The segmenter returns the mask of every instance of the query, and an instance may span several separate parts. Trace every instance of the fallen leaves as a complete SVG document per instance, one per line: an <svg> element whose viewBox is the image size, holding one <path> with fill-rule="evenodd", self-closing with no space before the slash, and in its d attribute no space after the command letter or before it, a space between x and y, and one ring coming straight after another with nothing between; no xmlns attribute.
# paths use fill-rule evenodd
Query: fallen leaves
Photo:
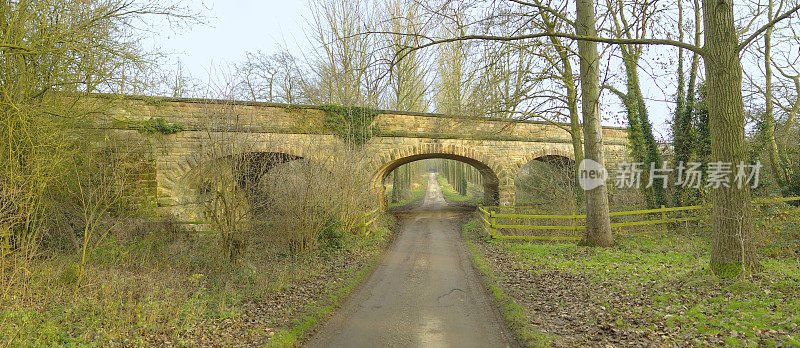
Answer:
<svg viewBox="0 0 800 348"><path fill-rule="evenodd" d="M779 299L794 301L791 295L796 284L789 285L786 290L771 289L772 279L749 280L762 285L723 284L707 280L690 267L682 266L683 260L669 263L637 256L624 261L614 261L613 257L599 258L605 251L577 251L563 256L558 246L553 246L551 255L536 249L478 242L477 245L500 279L500 285L515 302L525 308L529 324L536 330L553 337L552 345L556 347L590 346L595 347L618 346L693 346L742 344L747 346L768 344L791 345L798 331L796 320L790 317L782 324L776 322L768 328L746 324L754 315L765 321L758 311L778 309L778 305L763 301L758 309L750 308L744 294L760 294L780 303L795 305ZM800 308L783 309L796 313Z"/></svg>

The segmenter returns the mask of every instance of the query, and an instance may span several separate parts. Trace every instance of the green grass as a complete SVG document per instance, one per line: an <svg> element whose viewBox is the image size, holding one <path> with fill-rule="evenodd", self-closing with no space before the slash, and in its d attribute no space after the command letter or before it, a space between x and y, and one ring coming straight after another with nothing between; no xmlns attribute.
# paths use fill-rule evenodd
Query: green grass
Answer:
<svg viewBox="0 0 800 348"><path fill-rule="evenodd" d="M676 328L689 337L701 340L719 335L726 345L745 346L782 345L800 347L800 262L800 209L783 205L775 208L764 208L756 222L757 229L756 236L762 268L758 273L731 279L720 279L711 272L709 258L711 241L710 227L704 224L686 229L654 230L643 236L631 237L617 237L615 246L608 248L579 247L574 244L532 243L487 243L486 247L510 255L532 278L553 272L576 275L588 281L587 289L600 288L620 299L624 305L609 304L595 299L597 305L608 307L609 312L629 313L634 310L639 324L625 322L626 315L621 315L616 325L630 329L647 329L657 325ZM509 322L518 331L522 315L515 314L514 299L503 298L502 290L495 290L491 274L489 284L498 300L506 309ZM481 253L467 239L477 266L484 273L492 271L476 253ZM643 299L646 305L630 306L625 299ZM480 230L477 219L464 226L466 230ZM527 323L527 330L535 332L536 327Z"/></svg>
<svg viewBox="0 0 800 348"><path fill-rule="evenodd" d="M763 262L764 270L757 278L743 279L728 282L715 278L709 269L707 241L701 238L685 236L657 236L632 239L618 239L616 247L605 249L588 249L569 244L507 244L500 246L528 265L532 273L554 270L584 275L595 283L611 284L614 290L629 294L642 291L653 301L653 307L641 308L655 318L671 316L672 320L698 335L728 331L740 332L751 338L755 337L756 330L792 330L790 324L800 325L800 301L796 295L799 289L800 265L797 260L782 260L768 259ZM684 289L675 289L676 284L689 285ZM638 284L650 284L648 289L642 289ZM675 308L688 308L681 312Z"/></svg>
<svg viewBox="0 0 800 348"><path fill-rule="evenodd" d="M468 189L466 195L461 195L449 184L445 178L437 173L437 179L442 189L443 194L446 200L453 202L463 202L470 201L474 199L473 193Z"/></svg>

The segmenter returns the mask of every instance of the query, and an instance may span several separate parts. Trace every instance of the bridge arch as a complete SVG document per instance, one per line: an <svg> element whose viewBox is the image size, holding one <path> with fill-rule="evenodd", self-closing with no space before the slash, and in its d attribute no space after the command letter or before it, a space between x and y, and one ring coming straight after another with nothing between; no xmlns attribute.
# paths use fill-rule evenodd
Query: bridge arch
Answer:
<svg viewBox="0 0 800 348"><path fill-rule="evenodd" d="M527 164L534 160L546 161L553 160L569 160L573 164L575 164L575 157L573 152L564 149L556 148L543 148L534 151L523 156L517 161L515 162L517 171Z"/></svg>
<svg viewBox="0 0 800 348"><path fill-rule="evenodd" d="M407 147L400 149L392 150L389 155L381 156L376 166L372 182L373 191L377 196L382 206L386 205L384 194L384 181L389 173L402 165L419 160L440 158L459 161L470 165L477 169L481 174L484 187L484 202L491 204L498 204L501 200L501 184L509 173L499 162L480 152L470 148L459 146L444 146L434 143Z"/></svg>
<svg viewBox="0 0 800 348"><path fill-rule="evenodd" d="M529 155L530 160L523 162L521 167L517 171L515 183L515 204L527 206L541 206L559 209L569 209L565 213L574 212L575 194L577 189L576 164L572 153L564 151L542 150Z"/></svg>
<svg viewBox="0 0 800 348"><path fill-rule="evenodd" d="M169 200L168 208L172 215L181 220L195 221L202 216L204 207L200 201L200 193L203 189L204 181L209 178L209 174L217 180L227 176L214 170L223 167L235 168L230 163L237 163L235 167L239 174L227 173L231 181L235 181L236 185L244 187L255 183L270 169L276 166L293 160L304 159L302 153L294 149L265 147L252 147L226 151L199 151L185 156L169 173L169 178L162 178L160 190L162 195L168 196Z"/></svg>

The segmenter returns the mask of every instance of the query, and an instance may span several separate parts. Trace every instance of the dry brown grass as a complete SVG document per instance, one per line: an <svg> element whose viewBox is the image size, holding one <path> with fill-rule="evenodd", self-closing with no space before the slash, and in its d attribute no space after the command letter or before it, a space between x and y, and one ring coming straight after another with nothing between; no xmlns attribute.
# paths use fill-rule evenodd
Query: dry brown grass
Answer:
<svg viewBox="0 0 800 348"><path fill-rule="evenodd" d="M271 298L309 280L344 270L326 265L328 259L352 254L353 262L337 266L357 269L363 266L381 243L381 234L375 234L373 239L356 241L348 249L330 253L307 253L298 258L258 237L250 238L239 259L233 263L217 247L217 236L179 233L166 226L150 225L150 232L142 236L112 235L90 255L84 269L84 276L80 286L75 288L81 258L74 253L54 252L33 259L12 255L5 258L0 297L0 345L64 345L96 343L134 345L159 343L174 344L198 342L195 332L203 332L232 320L239 323L248 303L262 299ZM306 303L272 303L287 309L280 316L262 317L265 328L279 326L303 311L317 299L312 298ZM216 341L225 342L224 329ZM366 254L361 250L375 250Z"/></svg>

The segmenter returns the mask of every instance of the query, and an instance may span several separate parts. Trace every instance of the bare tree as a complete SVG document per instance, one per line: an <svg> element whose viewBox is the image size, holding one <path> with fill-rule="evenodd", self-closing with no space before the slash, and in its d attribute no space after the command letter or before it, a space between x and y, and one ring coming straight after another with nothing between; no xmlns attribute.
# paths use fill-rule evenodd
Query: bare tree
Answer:
<svg viewBox="0 0 800 348"><path fill-rule="evenodd" d="M603 164L604 160L601 119L599 113L599 56L596 42L582 40L578 42L580 63L583 124L584 136L584 148L585 158ZM613 237L611 233L607 188L604 183L597 187L586 191L586 225L585 234L581 244L589 245L608 246L613 245ZM576 35L587 37L596 37L594 5L591 0L576 0L576 12L575 31Z"/></svg>
<svg viewBox="0 0 800 348"><path fill-rule="evenodd" d="M524 114L543 119L565 130L570 134L576 163L580 163L584 159L581 123L581 117L578 111L578 86L572 61L577 57L573 44L551 35L538 45L529 45L527 49L531 51L534 57L525 57L530 60L542 60L548 63L543 66L539 66L538 78L556 82L561 88L561 92L548 93L539 86L531 86L531 89L525 92L531 94L524 98L544 97L549 104L554 101L560 105L555 108L556 117L547 117L548 110L535 109ZM574 22L561 15L555 15L550 11L543 9L554 9L558 13L568 13L567 2L559 3L545 2L534 0L535 8L534 13L541 19L530 24L537 26L541 31L550 32L556 32L563 28L574 30ZM569 126L568 128L557 122L566 119L562 116L565 108ZM575 185L578 200L583 200L583 192L579 186ZM519 11L524 11L527 6L518 4ZM579 174L576 167L576 180ZM526 18L518 15L514 17Z"/></svg>
<svg viewBox="0 0 800 348"><path fill-rule="evenodd" d="M677 85L675 118L673 124L673 163L675 168L681 163L688 163L696 152L696 131L693 127L694 116L696 109L696 101L699 60L700 56L697 52L693 52L689 73L688 82L685 81L684 70L684 48L678 48ZM702 35L701 14L699 0L693 0L693 7L692 12L693 16L694 38L693 42L695 46L701 46ZM678 0L678 19L679 41L684 41L684 17L683 2ZM684 186L676 186L673 193L673 206L681 206L686 200Z"/></svg>
<svg viewBox="0 0 800 348"><path fill-rule="evenodd" d="M318 47L310 61L310 69L313 73L313 78L304 80L304 90L309 101L315 104L333 103L350 106L357 105L378 105L385 87L384 72L378 63L380 58L379 51L375 49L375 35L368 33L374 30L375 24L371 22L369 12L371 8L368 2L363 0L352 1L344 0L316 0L311 2L311 39Z"/></svg>
<svg viewBox="0 0 800 348"><path fill-rule="evenodd" d="M285 50L281 50L270 55L260 51L246 53L244 62L237 65L236 69L237 77L240 81L236 93L237 97L247 100L285 103L292 104L300 102L303 98L301 89L302 81L300 67L295 57Z"/></svg>
<svg viewBox="0 0 800 348"><path fill-rule="evenodd" d="M429 69L425 62L421 52L412 52L403 60L392 66L389 78L389 89L391 93L389 102L389 106L395 110L404 111L425 112L428 108L428 103L425 99L428 90L428 86L425 78ZM391 45L390 53L394 56L406 49L418 45L420 36L424 35L426 29L421 21L419 5L401 0L392 0L387 3L387 9L390 17L387 21L387 31L391 33L388 38Z"/></svg>
<svg viewBox="0 0 800 348"><path fill-rule="evenodd" d="M458 115L467 114L467 107L470 96L470 83L475 72L469 61L470 46L468 42L460 41L456 41L438 46L438 65L436 71L435 110L439 113ZM457 4L452 6L442 7L441 12L449 13L439 29L447 36L460 36L465 35L466 9L463 5Z"/></svg>
<svg viewBox="0 0 800 348"><path fill-rule="evenodd" d="M626 81L626 87L624 92L610 86L605 86L620 98L627 112L628 136L633 159L646 165L655 165L659 167L662 165L661 154L655 139L641 87L638 69L645 45L640 44L618 45L625 71ZM656 3L645 1L624 2L623 0L606 0L613 24L612 31L615 37L627 39L643 39L649 37L655 17ZM642 191L651 208L667 205L663 179L654 179L654 183L651 187L642 186ZM644 180L649 180L649 170L643 173Z"/></svg>
<svg viewBox="0 0 800 348"><path fill-rule="evenodd" d="M95 110L86 110L86 105L75 102L88 93L128 91L139 81L130 77L152 65L152 59L137 44L141 33L136 27L150 15L189 20L184 10L174 5L163 5L153 1L138 2L123 0L97 1L36 0L32 1L0 1L0 26L4 29L0 40L0 97L0 138L0 176L1 186L18 193L13 199L21 219L12 230L19 241L32 242L37 240L42 230L43 213L52 202L46 202L46 192L71 176L65 164L74 148L68 145L69 138L64 132L73 126L72 121Z"/></svg>

